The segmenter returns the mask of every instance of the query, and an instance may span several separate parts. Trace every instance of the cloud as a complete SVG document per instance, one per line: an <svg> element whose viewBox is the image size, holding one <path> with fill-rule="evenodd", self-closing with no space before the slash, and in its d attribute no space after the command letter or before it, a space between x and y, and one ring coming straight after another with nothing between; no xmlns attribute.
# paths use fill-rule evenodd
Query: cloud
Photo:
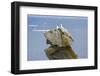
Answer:
<svg viewBox="0 0 100 76"><path fill-rule="evenodd" d="M49 29L45 30L31 30L33 31L42 32L49 31Z"/></svg>
<svg viewBox="0 0 100 76"><path fill-rule="evenodd" d="M39 25L28 25L31 27L37 27Z"/></svg>

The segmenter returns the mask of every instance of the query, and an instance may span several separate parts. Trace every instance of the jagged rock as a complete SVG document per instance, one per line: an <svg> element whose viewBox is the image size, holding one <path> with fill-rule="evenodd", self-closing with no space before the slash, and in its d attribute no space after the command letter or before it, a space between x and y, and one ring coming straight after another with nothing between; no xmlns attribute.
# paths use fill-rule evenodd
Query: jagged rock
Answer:
<svg viewBox="0 0 100 76"><path fill-rule="evenodd" d="M73 40L71 35L68 31L64 31L67 30L62 27L59 28L55 29L54 29L44 33L45 37L48 41L52 43L52 45L56 45L60 47L63 47L72 45L72 42Z"/></svg>
<svg viewBox="0 0 100 76"><path fill-rule="evenodd" d="M77 59L77 54L73 51L72 47L69 46L65 47L51 46L45 50L47 56L50 60L55 59Z"/></svg>
<svg viewBox="0 0 100 76"><path fill-rule="evenodd" d="M74 59L78 58L76 53L74 51L71 46L73 41L73 39L71 35L67 30L68 29L66 29L62 26L60 27L55 28L57 29L53 29L44 33L45 37L47 41L48 42L46 43L51 45L49 48L45 49L46 55L47 55L49 59Z"/></svg>

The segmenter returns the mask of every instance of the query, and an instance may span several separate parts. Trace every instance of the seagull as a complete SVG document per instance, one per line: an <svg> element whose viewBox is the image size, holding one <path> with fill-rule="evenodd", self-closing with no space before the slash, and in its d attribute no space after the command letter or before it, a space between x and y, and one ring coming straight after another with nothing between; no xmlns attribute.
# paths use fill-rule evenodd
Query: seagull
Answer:
<svg viewBox="0 0 100 76"><path fill-rule="evenodd" d="M56 28L58 29L60 27L57 26Z"/></svg>
<svg viewBox="0 0 100 76"><path fill-rule="evenodd" d="M60 28L68 33L68 30L64 28L62 24L59 25L61 25Z"/></svg>

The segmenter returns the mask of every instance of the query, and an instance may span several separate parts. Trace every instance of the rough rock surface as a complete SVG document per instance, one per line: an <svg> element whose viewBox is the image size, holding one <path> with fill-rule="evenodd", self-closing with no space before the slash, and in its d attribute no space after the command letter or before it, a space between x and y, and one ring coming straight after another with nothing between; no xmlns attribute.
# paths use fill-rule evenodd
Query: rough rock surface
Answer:
<svg viewBox="0 0 100 76"><path fill-rule="evenodd" d="M71 45L73 40L71 34L67 31L65 31L67 30L62 27L59 28L55 29L54 29L44 33L46 39L50 41L52 44L52 45L56 45L60 47L70 46Z"/></svg>
<svg viewBox="0 0 100 76"><path fill-rule="evenodd" d="M50 60L55 59L77 59L77 55L76 54L73 50L72 47L69 46L65 47L51 46L45 50L47 56Z"/></svg>
<svg viewBox="0 0 100 76"><path fill-rule="evenodd" d="M49 59L74 59L78 58L76 53L74 51L71 46L73 41L73 39L71 35L65 28L61 26L61 27L48 31L44 33L45 37L47 41L48 42L46 43L51 45L49 48L45 49L46 54Z"/></svg>

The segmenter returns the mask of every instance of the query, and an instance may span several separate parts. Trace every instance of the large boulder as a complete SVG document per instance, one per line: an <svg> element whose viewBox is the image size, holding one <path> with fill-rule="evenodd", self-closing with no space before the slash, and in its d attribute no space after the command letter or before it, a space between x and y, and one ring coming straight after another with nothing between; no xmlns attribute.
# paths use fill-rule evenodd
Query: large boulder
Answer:
<svg viewBox="0 0 100 76"><path fill-rule="evenodd" d="M47 56L50 60L57 59L77 59L77 55L74 51L71 46L63 47L53 46L48 47L50 48L45 49L46 54Z"/></svg>
<svg viewBox="0 0 100 76"><path fill-rule="evenodd" d="M65 28L61 26L62 27L59 27L55 29L50 30L44 33L45 37L52 45L56 45L60 47L71 46L73 41L73 39L71 35L67 30L66 28L65 30Z"/></svg>
<svg viewBox="0 0 100 76"><path fill-rule="evenodd" d="M45 37L47 41L47 44L51 44L49 45L51 46L46 49L45 50L46 54L49 59L77 59L77 55L74 51L71 46L73 41L73 39L71 35L67 30L68 29L66 29L62 26L60 27L58 27L55 29L50 30L44 33Z"/></svg>

